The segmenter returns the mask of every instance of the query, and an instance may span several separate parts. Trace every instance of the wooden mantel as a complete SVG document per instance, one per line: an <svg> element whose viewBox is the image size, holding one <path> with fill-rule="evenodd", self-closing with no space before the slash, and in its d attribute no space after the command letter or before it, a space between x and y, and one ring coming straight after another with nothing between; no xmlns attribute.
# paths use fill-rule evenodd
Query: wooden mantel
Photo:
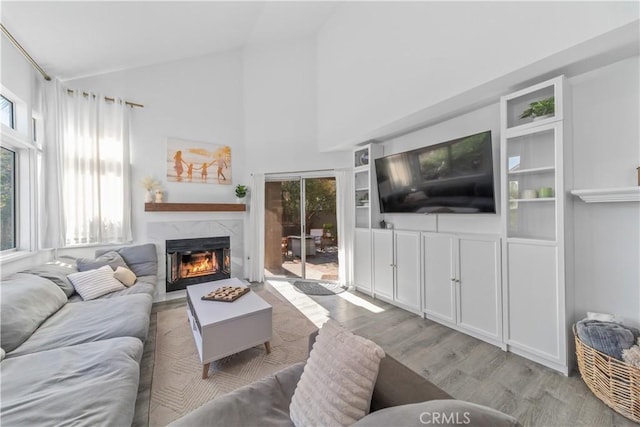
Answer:
<svg viewBox="0 0 640 427"><path fill-rule="evenodd" d="M226 203L145 203L145 212L241 212L246 211L246 204Z"/></svg>

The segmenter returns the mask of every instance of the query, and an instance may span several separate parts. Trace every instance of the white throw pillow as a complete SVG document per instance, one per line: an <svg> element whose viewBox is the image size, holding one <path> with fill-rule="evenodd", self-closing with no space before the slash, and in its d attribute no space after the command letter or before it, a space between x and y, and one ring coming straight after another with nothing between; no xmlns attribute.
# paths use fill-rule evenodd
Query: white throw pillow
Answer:
<svg viewBox="0 0 640 427"><path fill-rule="evenodd" d="M130 269L118 266L114 273L114 277L127 287L129 287L135 284L137 277Z"/></svg>
<svg viewBox="0 0 640 427"><path fill-rule="evenodd" d="M290 404L290 417L296 427L311 426L349 426L368 414L374 387L378 374L380 361L385 355L384 351L374 342L353 334L333 320L329 320L320 330Z"/></svg>
<svg viewBox="0 0 640 427"><path fill-rule="evenodd" d="M124 285L114 277L114 272L108 264L97 269L81 272L71 274L67 276L72 283L77 293L81 296L83 300L91 300L112 292L125 289Z"/></svg>

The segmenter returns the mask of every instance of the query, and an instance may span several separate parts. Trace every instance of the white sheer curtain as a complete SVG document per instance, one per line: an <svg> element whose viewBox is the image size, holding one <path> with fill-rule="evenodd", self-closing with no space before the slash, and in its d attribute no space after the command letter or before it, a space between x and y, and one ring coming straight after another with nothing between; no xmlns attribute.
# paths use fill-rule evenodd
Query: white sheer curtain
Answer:
<svg viewBox="0 0 640 427"><path fill-rule="evenodd" d="M349 285L353 283L352 265L353 265L353 244L355 224L354 223L354 188L353 175L350 170L336 170L336 208L337 224L338 246L339 284L345 286Z"/></svg>
<svg viewBox="0 0 640 427"><path fill-rule="evenodd" d="M42 173L39 185L45 191L39 191L40 204L43 208L39 211L40 219L40 248L56 248L63 247L65 243L65 227L64 212L62 208L62 174L63 168L61 150L62 146L60 106L63 100L60 94L64 94L65 89L58 79L44 85L42 105L42 113L44 129L42 144L43 151L42 160Z"/></svg>
<svg viewBox="0 0 640 427"><path fill-rule="evenodd" d="M72 245L98 243L118 243L131 241L131 220L128 107L119 98L113 102L105 100L104 96L97 94L83 94L81 90L69 93L64 89L58 91L60 123L59 153L61 158L62 204L64 227L64 242L66 246Z"/></svg>
<svg viewBox="0 0 640 427"><path fill-rule="evenodd" d="M254 173L252 184L250 191L250 217L249 230L250 234L249 241L249 253L250 259L249 276L249 280L253 282L264 282L265 224L265 176L261 173Z"/></svg>

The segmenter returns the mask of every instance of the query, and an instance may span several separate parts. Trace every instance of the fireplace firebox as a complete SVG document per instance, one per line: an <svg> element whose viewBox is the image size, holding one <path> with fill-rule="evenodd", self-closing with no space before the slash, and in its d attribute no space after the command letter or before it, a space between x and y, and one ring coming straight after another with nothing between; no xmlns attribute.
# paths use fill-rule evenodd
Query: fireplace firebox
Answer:
<svg viewBox="0 0 640 427"><path fill-rule="evenodd" d="M187 285L230 278L230 237L225 236L221 237L213 237L171 240L166 240L166 292L185 289Z"/></svg>

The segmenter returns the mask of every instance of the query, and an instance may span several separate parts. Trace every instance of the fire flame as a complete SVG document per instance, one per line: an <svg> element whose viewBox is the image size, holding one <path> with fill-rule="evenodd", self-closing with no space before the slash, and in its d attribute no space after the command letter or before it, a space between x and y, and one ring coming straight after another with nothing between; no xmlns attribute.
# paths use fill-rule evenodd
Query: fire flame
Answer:
<svg viewBox="0 0 640 427"><path fill-rule="evenodd" d="M217 271L218 266L215 257L207 256L203 256L205 257L200 257L187 263L183 263L181 267L181 277L188 277L211 273Z"/></svg>

